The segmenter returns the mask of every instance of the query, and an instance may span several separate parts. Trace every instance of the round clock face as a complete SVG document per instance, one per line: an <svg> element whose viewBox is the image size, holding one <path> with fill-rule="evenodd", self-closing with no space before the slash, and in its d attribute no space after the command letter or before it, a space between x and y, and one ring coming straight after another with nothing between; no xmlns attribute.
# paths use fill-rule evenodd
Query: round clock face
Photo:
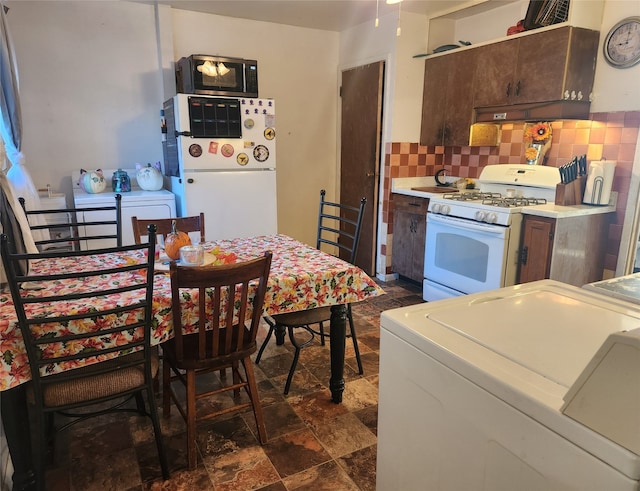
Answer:
<svg viewBox="0 0 640 491"><path fill-rule="evenodd" d="M604 41L603 48L605 59L611 65L617 68L628 68L640 62L640 17L630 17L622 20L612 27Z"/></svg>

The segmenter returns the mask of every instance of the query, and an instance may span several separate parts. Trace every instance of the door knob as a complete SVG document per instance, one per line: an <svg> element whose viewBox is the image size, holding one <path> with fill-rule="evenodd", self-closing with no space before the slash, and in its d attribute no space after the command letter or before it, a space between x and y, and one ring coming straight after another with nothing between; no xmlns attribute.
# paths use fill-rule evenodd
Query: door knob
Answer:
<svg viewBox="0 0 640 491"><path fill-rule="evenodd" d="M373 172L367 172L366 175L366 177L374 177L375 175L375 173Z"/></svg>

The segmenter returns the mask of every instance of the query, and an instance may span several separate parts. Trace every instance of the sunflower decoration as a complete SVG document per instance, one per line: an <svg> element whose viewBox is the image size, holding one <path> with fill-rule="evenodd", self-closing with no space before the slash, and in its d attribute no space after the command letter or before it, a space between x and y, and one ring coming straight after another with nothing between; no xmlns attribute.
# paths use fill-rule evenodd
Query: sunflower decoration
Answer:
<svg viewBox="0 0 640 491"><path fill-rule="evenodd" d="M538 151L535 147L530 147L525 150L525 159L529 161L534 160L536 159L538 155Z"/></svg>
<svg viewBox="0 0 640 491"><path fill-rule="evenodd" d="M528 126L525 132L525 137L529 142L534 143L543 143L550 139L552 134L552 130L550 124L546 122L540 122Z"/></svg>
<svg viewBox="0 0 640 491"><path fill-rule="evenodd" d="M551 145L552 128L549 122L539 122L538 123L526 124L524 128L524 136L525 148L524 157L527 163L532 165L543 164L546 162L545 155Z"/></svg>

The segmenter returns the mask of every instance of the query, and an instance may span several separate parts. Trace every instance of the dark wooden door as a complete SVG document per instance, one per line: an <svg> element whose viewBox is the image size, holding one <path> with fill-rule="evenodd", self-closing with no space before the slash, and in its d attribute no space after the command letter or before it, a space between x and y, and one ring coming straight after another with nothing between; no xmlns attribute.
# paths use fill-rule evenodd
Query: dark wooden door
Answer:
<svg viewBox="0 0 640 491"><path fill-rule="evenodd" d="M473 49L449 54L449 66L447 84L445 127L443 142L445 146L464 146L469 144L469 137L470 127L473 123L474 114L473 107L473 78L475 70L475 56Z"/></svg>
<svg viewBox="0 0 640 491"><path fill-rule="evenodd" d="M459 146L469 145L469 130L473 120L473 80L475 69L475 50L468 51L456 52L425 60L425 69L420 144L428 146L436 145Z"/></svg>
<svg viewBox="0 0 640 491"><path fill-rule="evenodd" d="M549 278L551 261L553 246L553 236L555 228L555 220L543 217L533 217L528 215L524 217L521 246L521 253L519 269L519 283L524 283Z"/></svg>
<svg viewBox="0 0 640 491"><path fill-rule="evenodd" d="M445 115L447 110L446 105L446 96L448 77L448 73L451 66L450 59L447 55L425 60L425 64L422 111L420 144L426 146L435 146L443 144L444 126Z"/></svg>
<svg viewBox="0 0 640 491"><path fill-rule="evenodd" d="M476 48L476 74L474 78L474 106L478 107L508 104L515 91L515 71L517 63L518 47L519 39L512 39Z"/></svg>
<svg viewBox="0 0 640 491"><path fill-rule="evenodd" d="M342 71L341 100L342 104L341 119L341 156L340 179L340 203L352 206L358 206L361 198L366 197L367 201L355 264L371 275L375 274L376 251L378 184L379 179L384 63L382 61Z"/></svg>
<svg viewBox="0 0 640 491"><path fill-rule="evenodd" d="M515 75L516 93L513 103L524 103L541 102L561 99L563 95L564 80L568 46L569 42L570 27L558 29L519 38L518 61Z"/></svg>

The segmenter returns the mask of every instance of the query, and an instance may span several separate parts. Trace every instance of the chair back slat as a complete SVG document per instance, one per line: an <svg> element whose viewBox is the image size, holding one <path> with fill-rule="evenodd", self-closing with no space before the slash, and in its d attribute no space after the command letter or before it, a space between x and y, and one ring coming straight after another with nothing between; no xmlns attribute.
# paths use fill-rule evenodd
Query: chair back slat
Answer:
<svg viewBox="0 0 640 491"><path fill-rule="evenodd" d="M173 262L170 267L176 358L182 362L189 356L196 356L201 360L213 357L230 356L251 349L255 349L255 342L263 305L272 256L271 252L265 252L263 257L239 263L213 266L189 267L182 267ZM183 322L181 301L194 302L193 295L198 294L199 317L197 325L186 326ZM196 350L185 351L186 337L195 334L199 344Z"/></svg>
<svg viewBox="0 0 640 491"><path fill-rule="evenodd" d="M362 197L358 207L351 206L343 204L331 202L325 200L326 191L321 189L316 248L321 249L324 243L338 249L338 256L343 259L355 265L357 251L360 237L360 233L366 202L366 198Z"/></svg>
<svg viewBox="0 0 640 491"><path fill-rule="evenodd" d="M103 248L101 241L113 240L116 247L121 247L123 243L122 238L122 198L121 194L116 194L114 205L97 207L53 209L28 209L26 201L23 197L18 198L30 225L31 231L42 231L49 232L50 237L34 241L39 250L44 251L54 245L69 246L74 250ZM67 214L68 223L34 224L36 217L40 216L46 220L47 215ZM114 216L112 218L99 220L86 215L93 212L102 213ZM67 236L63 234L56 236L55 232L59 230L70 231L71 235Z"/></svg>
<svg viewBox="0 0 640 491"><path fill-rule="evenodd" d="M142 245L80 251L49 251L39 254L16 254L11 252L8 236L2 235L0 239L0 249L20 329L24 340L36 395L49 383L55 383L47 374L58 373L57 384L62 376L74 379L73 363L91 364L142 349L145 360L149 360L152 307L155 241ZM52 266L47 274L21 275L17 266L22 260L46 262ZM119 364L96 367L96 372L121 369ZM87 281L99 277L92 288L87 287ZM149 234L155 236L153 226Z"/></svg>
<svg viewBox="0 0 640 491"><path fill-rule="evenodd" d="M199 242L202 243L205 241L205 227L204 212L198 215L186 217L169 218L147 219L140 219L135 216L131 218L134 239L137 244L141 243L142 239L147 235L147 226L152 223L156 225L157 229L157 237L163 237L163 242L167 235L172 232L172 222L175 221L177 230L190 234L190 233L199 232Z"/></svg>

